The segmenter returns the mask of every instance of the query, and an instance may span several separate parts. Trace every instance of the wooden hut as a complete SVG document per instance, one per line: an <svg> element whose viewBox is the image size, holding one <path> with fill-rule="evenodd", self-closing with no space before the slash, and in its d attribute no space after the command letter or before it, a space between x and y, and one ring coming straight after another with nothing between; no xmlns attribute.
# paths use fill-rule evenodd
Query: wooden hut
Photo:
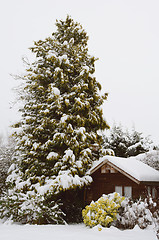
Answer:
<svg viewBox="0 0 159 240"><path fill-rule="evenodd" d="M85 203L89 204L92 200L96 200L104 194L108 194L112 192L118 192L123 196L130 197L134 199L141 197L146 197L149 193L154 198L159 198L159 171L156 170L138 160L133 157L127 158L123 158L112 156L105 156L98 161L94 163L92 167L88 173L93 179L92 184L86 189L85 194Z"/></svg>

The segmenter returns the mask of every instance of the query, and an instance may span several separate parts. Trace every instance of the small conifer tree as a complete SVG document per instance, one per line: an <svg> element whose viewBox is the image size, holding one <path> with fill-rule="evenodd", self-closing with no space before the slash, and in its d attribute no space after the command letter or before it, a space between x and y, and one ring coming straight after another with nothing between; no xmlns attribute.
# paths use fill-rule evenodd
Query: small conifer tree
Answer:
<svg viewBox="0 0 159 240"><path fill-rule="evenodd" d="M24 93L22 97L24 100L24 105L20 110L22 113L22 120L14 126L18 129L16 134L17 144L14 162L10 169L10 174L7 179L9 187L8 196L7 200L1 202L2 204L1 213L4 217L4 210L7 206L7 217L11 217L15 221L34 223L63 223L63 214L57 201L61 193L83 187L91 182L91 177L86 175L87 170L91 167L93 161L98 159L101 146L101 138L98 134L98 130L103 130L109 128L103 117L101 106L108 95L101 96L99 93L101 86L97 81L94 75L95 69L95 58L89 55L87 45L88 37L85 31L79 23L74 22L70 16L67 16L66 20L61 20L56 22L57 31L43 41L42 40L35 42L31 50L36 56L36 60L27 67L27 73L23 78L25 81Z"/></svg>
<svg viewBox="0 0 159 240"><path fill-rule="evenodd" d="M103 147L106 149L110 149L114 151L115 156L121 157L125 157L136 156L142 153L148 152L150 149L152 145L152 142L148 135L148 137L144 137L142 133L138 132L134 127L130 132L127 128L125 131L123 127L121 124L119 125L114 124L110 131L109 135L103 135Z"/></svg>

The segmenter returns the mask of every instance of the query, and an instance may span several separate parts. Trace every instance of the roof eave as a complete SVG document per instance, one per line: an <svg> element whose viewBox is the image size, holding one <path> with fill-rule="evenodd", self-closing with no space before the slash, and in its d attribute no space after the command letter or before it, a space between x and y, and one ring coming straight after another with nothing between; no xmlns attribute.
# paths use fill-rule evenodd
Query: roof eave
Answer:
<svg viewBox="0 0 159 240"><path fill-rule="evenodd" d="M148 185L159 186L159 181L141 181L141 184Z"/></svg>

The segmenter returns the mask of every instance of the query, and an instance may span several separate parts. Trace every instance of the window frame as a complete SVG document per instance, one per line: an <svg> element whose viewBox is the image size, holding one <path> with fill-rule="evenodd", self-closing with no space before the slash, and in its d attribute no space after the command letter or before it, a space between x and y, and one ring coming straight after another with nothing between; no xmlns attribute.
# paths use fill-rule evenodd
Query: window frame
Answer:
<svg viewBox="0 0 159 240"><path fill-rule="evenodd" d="M132 198L133 192L133 187L131 186L115 185L115 192L119 193L120 195L125 197ZM126 196L126 189L129 188L130 190L130 194L127 194ZM116 189L118 188L121 190Z"/></svg>

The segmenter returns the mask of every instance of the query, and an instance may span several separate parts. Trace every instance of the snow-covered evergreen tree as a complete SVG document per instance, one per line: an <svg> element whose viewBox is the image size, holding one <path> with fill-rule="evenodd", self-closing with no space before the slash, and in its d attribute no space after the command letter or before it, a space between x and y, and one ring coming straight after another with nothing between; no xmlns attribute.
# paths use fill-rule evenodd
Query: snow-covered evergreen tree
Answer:
<svg viewBox="0 0 159 240"><path fill-rule="evenodd" d="M14 152L14 143L12 138L10 136L7 140L3 135L1 136L0 137L0 195L4 195L4 194L6 191L6 183L5 183L7 175L8 170L11 164L11 159Z"/></svg>
<svg viewBox="0 0 159 240"><path fill-rule="evenodd" d="M114 124L112 128L110 130L109 135L103 135L103 147L107 149L111 149L113 150L115 155L121 157L125 157L136 156L139 154L149 151L152 146L152 142L149 137L144 137L142 133L139 132L134 128L130 131L127 129L124 130L123 126L121 124L119 125Z"/></svg>
<svg viewBox="0 0 159 240"><path fill-rule="evenodd" d="M159 150L151 150L151 151L141 154L138 155L137 158L139 160L154 168L159 171Z"/></svg>
<svg viewBox="0 0 159 240"><path fill-rule="evenodd" d="M9 185L8 198L2 201L1 215L4 216L4 210L7 206L7 216L16 221L35 223L59 222L63 222L63 216L57 201L60 194L71 189L81 188L91 182L91 177L86 175L87 170L91 167L93 161L98 159L101 146L101 138L97 132L109 128L103 117L101 106L108 95L101 96L99 93L101 86L97 81L94 75L96 59L88 54L88 49L87 45L88 37L85 31L80 24L73 21L68 15L65 21L61 20L56 22L57 31L43 41L42 40L35 42L31 50L36 55L36 60L27 67L27 73L23 78L25 81L24 93L22 96L25 102L24 107L20 110L22 113L22 120L14 126L18 129L16 134L17 144L16 152L14 158L14 162L10 168L10 174L7 179Z"/></svg>
<svg viewBox="0 0 159 240"><path fill-rule="evenodd" d="M139 154L144 153L149 151L152 145L152 142L149 137L144 137L142 133L137 131L137 129L136 131L134 127L129 135L130 135L130 141L127 151L127 155L130 156L137 156Z"/></svg>
<svg viewBox="0 0 159 240"><path fill-rule="evenodd" d="M106 149L111 149L114 153L114 155L122 157L125 157L125 154L127 150L127 143L129 140L129 136L126 132L126 135L122 127L122 125L118 125L114 124L110 130L109 135L103 135L103 147Z"/></svg>

